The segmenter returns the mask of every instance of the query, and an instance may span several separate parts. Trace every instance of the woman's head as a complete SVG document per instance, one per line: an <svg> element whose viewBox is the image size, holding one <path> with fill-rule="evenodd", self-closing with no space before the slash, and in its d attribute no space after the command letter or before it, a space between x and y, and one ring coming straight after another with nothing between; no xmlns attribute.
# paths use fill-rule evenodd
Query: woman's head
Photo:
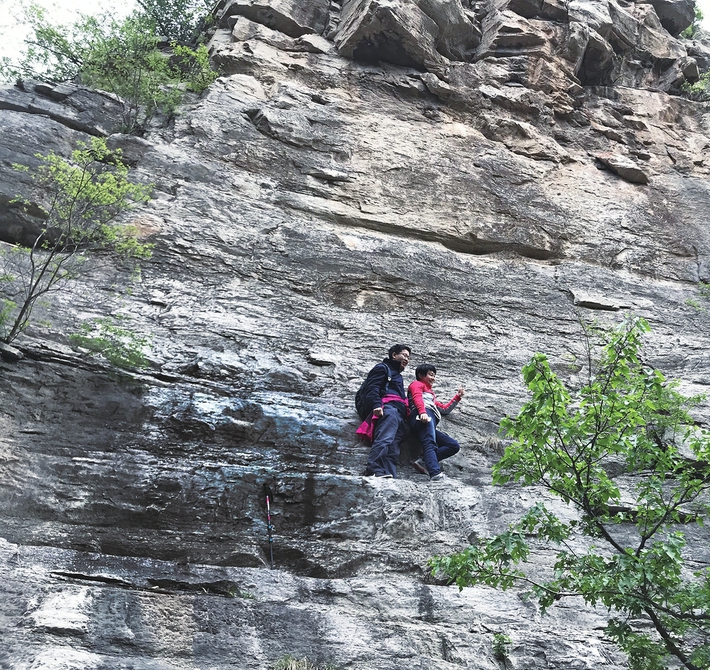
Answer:
<svg viewBox="0 0 710 670"><path fill-rule="evenodd" d="M422 381L426 381L431 384L434 380L436 376L436 367L432 364L425 363L418 366L415 371L415 376L417 380Z"/></svg>

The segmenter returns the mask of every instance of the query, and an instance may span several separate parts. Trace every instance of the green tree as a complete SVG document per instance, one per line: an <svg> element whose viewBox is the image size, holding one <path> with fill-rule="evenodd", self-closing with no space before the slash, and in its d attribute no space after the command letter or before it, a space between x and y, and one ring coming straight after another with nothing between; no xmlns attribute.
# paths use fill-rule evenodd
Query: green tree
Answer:
<svg viewBox="0 0 710 670"><path fill-rule="evenodd" d="M102 138L92 138L90 144L79 143L69 161L53 153L37 156L40 160L40 166L31 172L26 166L15 165L16 169L30 172L33 185L33 202L23 198L15 199L14 204L21 207L40 207L45 213L44 226L31 247L14 246L4 247L0 256L0 289L5 294L3 300L4 342L10 343L28 326L33 310L39 299L66 286L68 282L88 273L92 268L92 252L109 251L124 259L139 259L151 256L151 246L140 242L135 227L117 221L118 215L133 204L147 201L152 187L131 183L128 179L128 167L122 163L120 150L110 151Z"/></svg>
<svg viewBox="0 0 710 670"><path fill-rule="evenodd" d="M145 124L157 113L171 116L183 99L184 89L201 92L219 75L211 69L206 47L202 44L193 49L174 40L169 47L159 48L164 37L158 35L156 20L146 12L137 12L120 21L107 14L96 16L83 15L70 26L54 26L48 23L45 10L31 4L27 11L26 21L31 27L31 36L26 42L26 49L17 62L4 64L3 72L7 80L27 78L38 79L53 83L75 81L90 87L115 93L123 102L123 125L126 132L140 132Z"/></svg>
<svg viewBox="0 0 710 670"><path fill-rule="evenodd" d="M123 121L126 132L136 132L158 112L171 116L183 98L180 75L170 64L169 58L158 49L158 39L153 21L144 15L131 16L119 23L114 22L105 33L94 41L91 48L85 52L76 79L88 87L110 91L120 97L124 102Z"/></svg>
<svg viewBox="0 0 710 670"><path fill-rule="evenodd" d="M493 637L493 643L492 645L494 657L499 660L505 661L509 656L509 652L512 642L511 637L503 633L495 633Z"/></svg>
<svg viewBox="0 0 710 670"><path fill-rule="evenodd" d="M84 60L84 55L90 52L95 42L103 37L105 26L113 20L111 16L106 14L94 17L82 16L75 22L69 25L52 26L48 21L46 8L31 4L24 8L24 15L21 23L30 28L30 35L26 38L23 52L19 58L15 60L4 58L1 78L7 82L22 78L37 79L54 83L68 81L76 79Z"/></svg>
<svg viewBox="0 0 710 670"><path fill-rule="evenodd" d="M433 572L443 574L460 587L481 584L503 589L524 585L544 612L562 597L581 596L588 605L603 605L611 613L605 633L627 653L632 670L658 670L674 659L690 670L710 668L710 569L694 570L688 561L684 525L701 525L708 514L707 491L710 484L710 436L696 426L687 411L701 399L684 397L660 372L644 365L641 358L642 335L650 329L645 321L636 318L607 334L600 361L593 370L590 358L588 379L580 389L568 389L552 371L546 357L538 352L523 369L524 380L532 396L515 418L505 418L501 427L513 441L493 471L493 483L542 487L576 509L578 518L567 522L539 502L500 535L483 540L455 555L431 559ZM531 545L554 548L554 560L546 574L543 566L529 566ZM623 481L609 474L623 468Z"/></svg>
<svg viewBox="0 0 710 670"><path fill-rule="evenodd" d="M205 27L207 14L214 3L209 0L136 0L146 15L152 19L161 35L169 40L185 45L195 44L199 37L201 29Z"/></svg>

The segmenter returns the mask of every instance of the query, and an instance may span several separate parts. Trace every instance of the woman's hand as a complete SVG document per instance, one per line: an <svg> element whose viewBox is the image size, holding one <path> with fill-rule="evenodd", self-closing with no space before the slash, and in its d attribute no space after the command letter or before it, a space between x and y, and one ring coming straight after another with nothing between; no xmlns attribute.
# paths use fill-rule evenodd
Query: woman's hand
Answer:
<svg viewBox="0 0 710 670"><path fill-rule="evenodd" d="M418 418L419 420L425 423L426 423L430 422L430 418L428 414L427 413L423 413L418 416Z"/></svg>

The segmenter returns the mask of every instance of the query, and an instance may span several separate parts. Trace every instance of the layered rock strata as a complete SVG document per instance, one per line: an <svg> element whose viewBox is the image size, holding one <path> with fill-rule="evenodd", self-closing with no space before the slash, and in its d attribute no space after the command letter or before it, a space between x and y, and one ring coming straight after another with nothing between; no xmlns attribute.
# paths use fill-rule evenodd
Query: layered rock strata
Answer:
<svg viewBox="0 0 710 670"><path fill-rule="evenodd" d="M76 141L97 135L122 148L138 179L155 184L153 200L128 215L156 248L130 295L116 289L118 268L55 298L15 346L24 358L0 363L0 449L3 666L20 668L265 668L287 653L350 668L497 668L491 645L494 632L507 633L514 641L509 663L517 668L624 667L624 659L602 635L604 616L569 601L546 619L516 594L445 586L427 576L426 560L504 528L543 494L490 486L491 442L502 416L516 412L526 397L518 371L534 351L547 351L555 370L573 383L585 373L581 319L613 324L632 312L651 321L647 362L682 380L687 393L708 389L708 303L698 282L710 282L708 150L709 106L672 95L701 61L677 35L689 23L687 4L551 3L366 2L298 3L281 0L239 0L219 5L209 49L224 75L167 126L153 126L141 139L120 134L120 100L74 86L51 87L30 82L0 92L0 236L6 243L29 240L42 224L40 209L23 214L9 203L26 185L11 163L33 164L37 151L67 154ZM405 442L397 481L362 478L366 448L356 441L353 395L364 375L395 340L413 345L413 363L436 363L443 397L463 383L469 392L446 426L465 448L446 464L447 484L431 485L410 466L417 447ZM151 368L140 374L120 374L67 344L81 320L119 312L131 314L131 329L151 337ZM263 484L273 488L275 572L270 571ZM709 561L701 541L694 565ZM697 420L706 425L710 410L703 406Z"/></svg>

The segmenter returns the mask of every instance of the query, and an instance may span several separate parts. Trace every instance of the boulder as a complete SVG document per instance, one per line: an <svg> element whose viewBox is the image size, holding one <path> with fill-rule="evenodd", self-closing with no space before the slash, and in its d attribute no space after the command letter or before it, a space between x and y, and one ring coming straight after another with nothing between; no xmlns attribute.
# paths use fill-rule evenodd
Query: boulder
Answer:
<svg viewBox="0 0 710 670"><path fill-rule="evenodd" d="M463 7L459 0L352 0L344 0L339 27L335 35L335 40L344 54L358 53L357 58L374 62L379 60L402 65L411 65L412 59L419 67L423 66L425 58L437 68L440 57L462 61L469 60L480 41L480 31ZM424 56L420 54L421 47L438 53ZM358 42L367 40L369 46L353 46Z"/></svg>
<svg viewBox="0 0 710 670"><path fill-rule="evenodd" d="M595 155L597 160L616 174L623 179L632 183L641 184L649 184L649 176L648 171L640 166L628 157L618 154L604 153Z"/></svg>
<svg viewBox="0 0 710 670"><path fill-rule="evenodd" d="M585 24L573 21L570 25L570 39L568 47L568 52L574 68L574 72L582 85L592 85L606 82L615 65L616 60L614 50L610 43L594 30Z"/></svg>
<svg viewBox="0 0 710 670"><path fill-rule="evenodd" d="M18 349L14 347L3 342L0 342L0 357L4 360L8 362L18 362L24 358L24 354Z"/></svg>
<svg viewBox="0 0 710 670"><path fill-rule="evenodd" d="M625 8L612 0L595 4L575 0L570 6L570 20L566 54L572 64L573 70L583 84L594 85L615 82L620 85L638 88L652 87L664 90L676 90L685 70L692 75L685 47L664 29L651 5L643 4ZM654 69L647 66L648 62L655 63Z"/></svg>
<svg viewBox="0 0 710 670"><path fill-rule="evenodd" d="M415 0L418 7L430 18L435 22L439 30L437 37L437 51L451 60L467 61L479 43L481 34L479 29L464 9L461 0Z"/></svg>
<svg viewBox="0 0 710 670"><path fill-rule="evenodd" d="M660 62L664 62L686 57L687 53L685 48L679 41L672 38L662 26L656 13L651 5L638 4L632 11L626 11L614 2L609 2L609 8L615 28L613 34L619 45L623 45L625 51L629 51L637 58L641 60L654 60Z"/></svg>
<svg viewBox="0 0 710 670"><path fill-rule="evenodd" d="M449 60L436 49L440 32L438 25L414 3L402 0L348 0L343 7L340 24L334 42L342 55L357 60L373 63L381 61L432 72L445 77Z"/></svg>
<svg viewBox="0 0 710 670"><path fill-rule="evenodd" d="M261 24L295 38L310 33L321 34L325 29L329 14L329 0L310 0L306 2L300 2L296 0L230 0L217 9L216 14L218 26L224 28L232 28L238 16L243 16L250 20Z"/></svg>
<svg viewBox="0 0 710 670"><path fill-rule="evenodd" d="M112 94L93 90L78 85L66 84L53 85L29 80L21 80L16 86L9 88L0 88L0 110L13 111L46 116L71 129L94 135L105 136L120 129L123 122L124 105L121 100Z"/></svg>
<svg viewBox="0 0 710 670"><path fill-rule="evenodd" d="M490 11L484 18L482 22L482 39L476 53L477 60L492 56L499 58L514 56L524 53L540 53L547 42L543 26L532 22L510 11Z"/></svg>
<svg viewBox="0 0 710 670"><path fill-rule="evenodd" d="M648 0L649 4L652 5L662 25L672 36L677 37L684 30L692 24L695 18L695 9L696 3L692 0Z"/></svg>

